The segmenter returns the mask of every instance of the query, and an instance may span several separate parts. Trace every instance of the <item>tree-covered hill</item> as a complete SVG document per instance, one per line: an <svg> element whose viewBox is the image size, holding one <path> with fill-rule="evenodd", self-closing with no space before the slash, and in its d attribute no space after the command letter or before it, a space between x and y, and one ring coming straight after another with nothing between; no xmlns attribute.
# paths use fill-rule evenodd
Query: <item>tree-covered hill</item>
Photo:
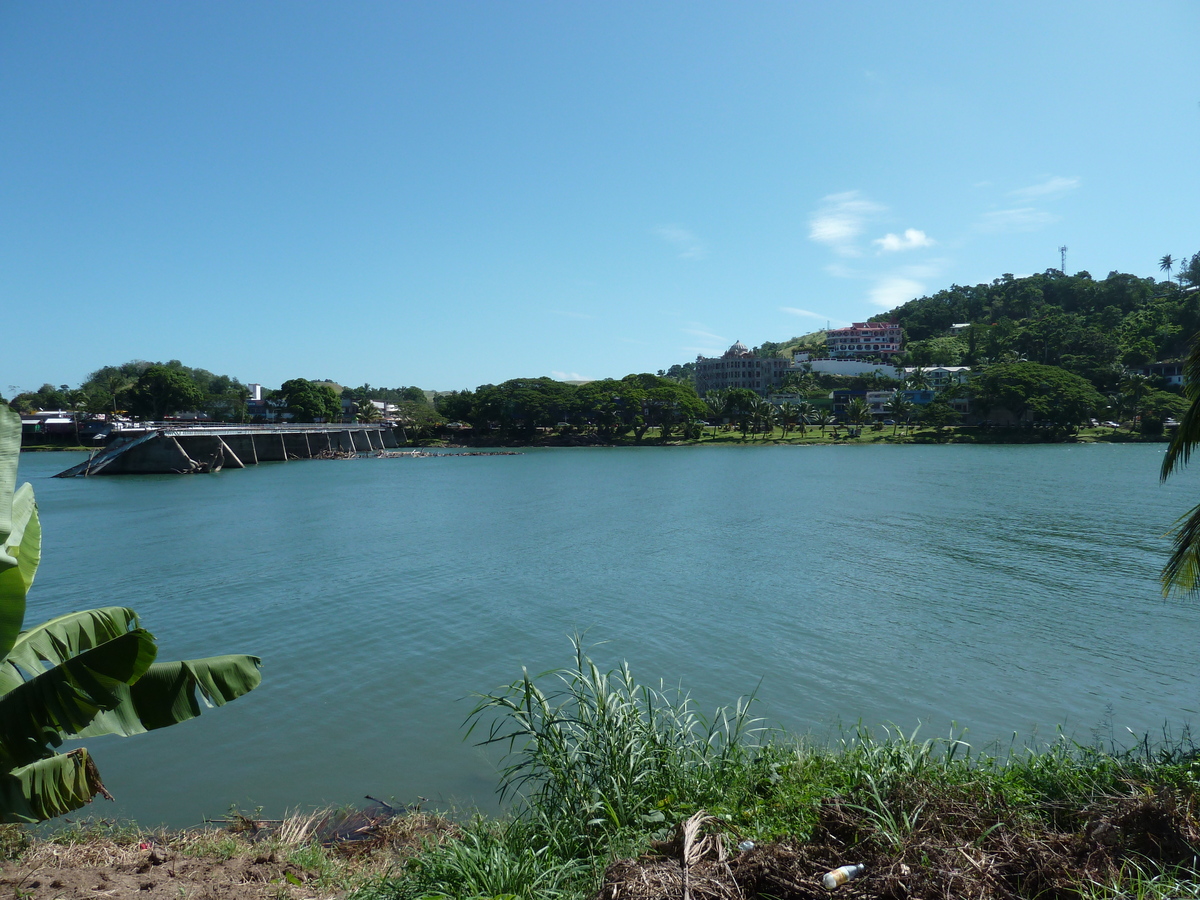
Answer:
<svg viewBox="0 0 1200 900"><path fill-rule="evenodd" d="M1056 270L1021 278L1006 274L988 284L955 286L915 299L876 317L872 321L897 320L905 331L905 352L896 362L912 365L979 365L1021 359L1062 368L1086 378L1100 391L1116 390L1124 368L1183 357L1194 335L1200 331L1200 255L1184 261L1175 280L1158 281L1114 271L1101 281L1084 272L1068 276Z"/></svg>

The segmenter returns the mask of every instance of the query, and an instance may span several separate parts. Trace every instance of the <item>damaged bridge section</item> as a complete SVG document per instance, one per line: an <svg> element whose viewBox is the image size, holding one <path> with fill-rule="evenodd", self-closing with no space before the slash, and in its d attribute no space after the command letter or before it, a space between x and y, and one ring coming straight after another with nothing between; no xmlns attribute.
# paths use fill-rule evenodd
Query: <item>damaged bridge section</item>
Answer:
<svg viewBox="0 0 1200 900"><path fill-rule="evenodd" d="M261 462L298 460L393 449L399 446L391 426L385 424L227 425L152 423L144 426L123 429L106 447L83 462L60 473L56 477L126 474L187 474L218 471L223 468L244 468Z"/></svg>

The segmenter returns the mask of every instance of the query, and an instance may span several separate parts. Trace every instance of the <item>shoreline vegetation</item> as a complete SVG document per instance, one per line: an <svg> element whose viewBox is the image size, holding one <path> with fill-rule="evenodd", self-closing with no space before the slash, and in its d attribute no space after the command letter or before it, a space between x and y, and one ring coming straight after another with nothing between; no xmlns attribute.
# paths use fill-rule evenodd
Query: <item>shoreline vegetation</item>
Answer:
<svg viewBox="0 0 1200 900"><path fill-rule="evenodd" d="M76 388L48 383L3 401L29 417L30 442L85 444L126 417L262 424L285 419L292 422L390 422L401 434L400 443L418 446L474 435L473 446L532 446L548 443L540 435L556 431L566 443L638 444L672 435L703 444L707 423L732 423L744 435L774 443L773 427L787 443L805 442L804 432L837 424L840 429L890 422L919 424L910 441L1022 443L1077 439L1076 426L1093 422L1120 423L1151 438L1171 429L1190 406L1183 379L1184 358L1200 326L1200 253L1176 261L1168 255L1158 262L1166 281L1112 271L1104 279L1052 269L1019 278L1007 273L989 283L954 285L907 302L846 329L823 330L749 348L737 341L724 354L625 376L573 381L527 376L461 390L343 385L328 379L291 378L274 387L168 361L133 360L96 369ZM998 431L979 438L986 422L1037 423L1029 437ZM886 324L898 341L870 342L870 327Z"/></svg>
<svg viewBox="0 0 1200 900"><path fill-rule="evenodd" d="M681 691L639 683L626 663L603 671L585 653L577 636L571 665L539 676L527 675L477 698L466 737L497 753L500 791L513 805L505 816L444 815L377 801L367 809L294 815L278 823L239 812L199 830L160 832L109 822L72 823L51 832L0 826L0 883L25 900L73 896L283 898L351 897L357 900L431 900L441 898L584 898L615 900L830 897L821 876L842 865L864 865L861 876L837 892L845 897L1128 898L1200 897L1200 754L1187 733L1120 747L1100 729L1087 746L1061 736L1043 745L972 746L961 732L937 738L860 726L825 744L765 728L751 697L705 717Z"/></svg>
<svg viewBox="0 0 1200 900"><path fill-rule="evenodd" d="M811 446L863 444L1039 444L1056 443L1170 443L1171 433L1145 434L1123 428L1091 427L1068 428L1021 426L951 426L940 429L915 427L909 428L881 425L858 428L829 428L824 434L817 426L810 426L803 434L794 429L786 433L781 429L744 434L735 429L713 431L710 427L698 437L686 438L673 434L664 439L656 430L651 430L640 439L607 437L570 430L544 432L525 439L504 439L497 435L476 439L428 437L403 444L409 449L386 454L390 457L408 457L413 450L455 449L462 450L575 447ZM93 452L94 447L66 443L23 446L21 452Z"/></svg>

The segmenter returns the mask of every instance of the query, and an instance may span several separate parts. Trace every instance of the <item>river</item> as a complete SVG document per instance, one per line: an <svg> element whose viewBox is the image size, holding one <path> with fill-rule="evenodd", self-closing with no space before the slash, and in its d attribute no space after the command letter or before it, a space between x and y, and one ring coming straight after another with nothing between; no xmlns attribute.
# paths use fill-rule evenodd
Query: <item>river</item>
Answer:
<svg viewBox="0 0 1200 900"><path fill-rule="evenodd" d="M89 741L115 803L96 801L89 813L182 827L225 812L231 804L276 815L286 808L359 802L364 795L449 807L495 809L495 757L462 740L471 693L570 661L570 633L585 630L594 658L607 666L627 658L640 679L684 685L705 711L757 690L759 715L788 729L826 739L859 722L944 735L955 722L970 742L1050 740L1060 728L1082 742L1185 727L1198 710L1200 601L1162 601L1156 580L1168 548L1162 532L1200 498L1197 473L1156 482L1164 445L691 448L536 450L518 456L289 462L211 475L50 479L78 458L66 453L23 453L18 478L34 482L44 526L43 564L30 596L27 624L80 607L130 604L159 639L162 660L243 651L263 657L263 684L250 695L183 725L132 738Z"/></svg>

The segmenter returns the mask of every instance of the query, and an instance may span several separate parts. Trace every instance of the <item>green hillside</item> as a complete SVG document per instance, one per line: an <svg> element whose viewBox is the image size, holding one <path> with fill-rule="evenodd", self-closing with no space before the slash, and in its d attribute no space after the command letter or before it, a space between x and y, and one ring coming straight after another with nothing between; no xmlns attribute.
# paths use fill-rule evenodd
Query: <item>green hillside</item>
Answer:
<svg viewBox="0 0 1200 900"><path fill-rule="evenodd" d="M1200 327L1200 252L1184 262L1176 279L1162 281L1116 272L1099 281L1086 272L1068 276L1056 270L1021 278L1006 274L988 284L952 287L910 301L871 321L897 320L904 329L905 349L898 362L914 365L981 365L1021 359L1062 368L1086 378L1100 391L1115 391L1125 368L1182 358Z"/></svg>

